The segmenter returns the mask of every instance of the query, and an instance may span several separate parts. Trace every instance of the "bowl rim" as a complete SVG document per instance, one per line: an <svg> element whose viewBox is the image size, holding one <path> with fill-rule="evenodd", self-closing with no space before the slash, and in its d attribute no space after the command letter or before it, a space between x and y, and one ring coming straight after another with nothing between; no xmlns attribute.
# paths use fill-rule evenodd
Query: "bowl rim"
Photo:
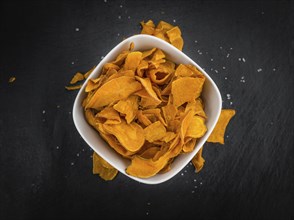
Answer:
<svg viewBox="0 0 294 220"><path fill-rule="evenodd" d="M85 87L88 81L95 75L100 76L101 72L97 72L98 69L101 69L101 65L102 66L109 61L111 61L107 59L113 55L113 54L117 53L118 54L122 52L117 50L129 41L129 43L134 40L142 38L143 39L151 39L159 44L163 44L164 45L176 53L184 58L187 62L191 63L195 66L205 75L206 79L205 84L208 79L216 93L216 100L218 101L217 110L216 120L213 121L211 128L207 130L204 139L202 138L200 139L204 140L202 146L204 144L214 128L220 115L222 107L222 100L220 92L215 82L199 65L183 52L179 50L167 42L159 38L150 35L142 34L138 34L129 37L125 39L119 43L112 49L107 53L105 57L101 60L88 77L83 83L83 84L75 98L73 106L72 115L75 126L79 133L83 139L89 146L92 149L98 154L99 154L91 145L85 136L84 136L82 131L77 120L78 114L78 109L82 104L78 102L83 94L85 96ZM132 179L142 183L149 184L157 184L162 183L171 179L183 169L187 164L186 162L182 167L175 170L173 172L169 177L156 180L150 181L150 178L142 178L136 177L129 175L124 171L118 169L114 162L109 159L102 157L119 171L123 174ZM200 150L201 146L199 146L198 149L194 149L192 159L196 154ZM84 114L83 117L85 121L86 121ZM105 140L100 137L103 141ZM98 132L96 133L100 136Z"/></svg>

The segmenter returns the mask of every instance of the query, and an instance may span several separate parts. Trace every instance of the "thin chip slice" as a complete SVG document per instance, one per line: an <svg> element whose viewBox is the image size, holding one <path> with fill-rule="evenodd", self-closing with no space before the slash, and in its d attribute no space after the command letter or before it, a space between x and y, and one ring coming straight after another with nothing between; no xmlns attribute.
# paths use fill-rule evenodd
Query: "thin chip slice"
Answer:
<svg viewBox="0 0 294 220"><path fill-rule="evenodd" d="M176 47L178 49L182 51L183 46L184 42L181 36L181 32L178 26L177 26L175 27L174 27L166 32L167 35L172 45Z"/></svg>
<svg viewBox="0 0 294 220"><path fill-rule="evenodd" d="M142 29L141 34L145 34L152 35L154 31L155 27L155 26L152 20L148 20L146 23L143 21L140 23L142 27Z"/></svg>
<svg viewBox="0 0 294 220"><path fill-rule="evenodd" d="M197 173L200 172L204 165L205 160L204 159L202 156L203 148L202 146L200 149L191 161L194 166Z"/></svg>
<svg viewBox="0 0 294 220"><path fill-rule="evenodd" d="M82 73L78 72L77 72L72 79L71 78L70 84L74 84L80 81L84 80L84 75Z"/></svg>
<svg viewBox="0 0 294 220"><path fill-rule="evenodd" d="M109 133L115 136L122 146L127 150L131 152L137 152L143 145L145 141L144 132L142 127L136 123L134 122L127 124L125 120L121 118L121 123L119 124L114 124L110 125L106 124L103 124L104 129Z"/></svg>
<svg viewBox="0 0 294 220"><path fill-rule="evenodd" d="M131 70L136 71L136 70L140 63L142 58L142 53L138 51L134 51L136 52L132 52L128 54L125 61L124 68L126 70Z"/></svg>
<svg viewBox="0 0 294 220"><path fill-rule="evenodd" d="M125 100L121 100L116 104L113 107L114 109L124 115L127 122L129 124L132 122L136 115L138 110L138 96L132 95Z"/></svg>
<svg viewBox="0 0 294 220"><path fill-rule="evenodd" d="M144 133L146 140L152 143L153 142L162 139L166 134L166 129L163 124L159 121L157 121L151 124L147 127L144 129Z"/></svg>
<svg viewBox="0 0 294 220"><path fill-rule="evenodd" d="M200 96L204 82L203 80L199 78L187 77L183 77L176 79L172 84L171 92L173 96L173 103L176 107L180 106L186 102L190 102L194 100Z"/></svg>
<svg viewBox="0 0 294 220"><path fill-rule="evenodd" d="M93 174L99 174L99 176L103 179L107 181L112 180L115 178L118 173L118 170L114 168L107 162L96 153L94 151L93 156Z"/></svg>
<svg viewBox="0 0 294 220"><path fill-rule="evenodd" d="M206 133L207 129L207 128L204 122L203 118L202 118L199 116L193 116L193 117L190 123L186 132L185 137L199 138L203 136Z"/></svg>
<svg viewBox="0 0 294 220"><path fill-rule="evenodd" d="M231 119L235 114L236 113L235 110L231 109L222 109L221 112L220 116L216 125L212 132L207 140L207 142L217 143L224 144L224 137L226 129L227 126Z"/></svg>
<svg viewBox="0 0 294 220"><path fill-rule="evenodd" d="M116 78L109 81L102 85L95 93L88 103L86 107L87 108L93 108L98 109L111 103L126 98L133 93L141 89L141 84L138 82L132 77L126 76L121 76L123 77Z"/></svg>
<svg viewBox="0 0 294 220"><path fill-rule="evenodd" d="M66 86L64 87L68 90L77 90L81 88L83 86L81 85L77 85L73 86Z"/></svg>

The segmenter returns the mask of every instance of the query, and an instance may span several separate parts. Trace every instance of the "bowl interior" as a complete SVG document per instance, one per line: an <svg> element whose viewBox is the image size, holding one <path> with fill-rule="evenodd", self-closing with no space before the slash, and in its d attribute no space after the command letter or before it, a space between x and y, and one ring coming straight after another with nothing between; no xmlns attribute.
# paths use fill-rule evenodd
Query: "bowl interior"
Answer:
<svg viewBox="0 0 294 220"><path fill-rule="evenodd" d="M195 148L193 152L179 155L172 164L172 168L169 172L162 174L158 174L152 177L146 179L134 177L127 174L125 170L130 163L130 160L125 159L113 150L87 122L84 116L84 112L81 104L86 95L84 91L87 81L83 85L78 94L75 100L73 108L73 118L75 126L80 134L90 147L108 162L122 173L127 176L137 181L148 184L157 184L169 180L186 166L203 145L209 136L213 129L221 112L222 102L220 93L216 85L206 72L197 64L186 55L168 43L155 37L147 35L136 35L126 39L112 49L92 72L88 79L97 77L99 74L104 64L113 60L124 50L128 50L130 43L134 42L135 46L134 50L147 50L156 47L164 51L168 59L178 64L190 64L195 66L205 75L206 79L203 89L202 95L205 105L205 111L208 118L206 122L207 128L207 133L197 141Z"/></svg>

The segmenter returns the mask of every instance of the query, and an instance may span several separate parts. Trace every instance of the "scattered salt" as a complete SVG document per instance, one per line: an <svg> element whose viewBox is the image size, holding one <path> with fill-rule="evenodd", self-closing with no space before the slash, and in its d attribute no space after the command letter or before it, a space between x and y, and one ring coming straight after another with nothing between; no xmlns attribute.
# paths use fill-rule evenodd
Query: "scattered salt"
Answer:
<svg viewBox="0 0 294 220"><path fill-rule="evenodd" d="M57 151L59 148L59 146L56 146Z"/></svg>
<svg viewBox="0 0 294 220"><path fill-rule="evenodd" d="M120 8L124 7L122 6L124 5L120 5Z"/></svg>
<svg viewBox="0 0 294 220"><path fill-rule="evenodd" d="M176 19L173 19L173 22L176 23Z"/></svg>
<svg viewBox="0 0 294 220"><path fill-rule="evenodd" d="M274 69L273 67L273 71L276 71L275 67Z"/></svg>
<svg viewBox="0 0 294 220"><path fill-rule="evenodd" d="M71 162L72 167L74 164L74 162Z"/></svg>
<svg viewBox="0 0 294 220"><path fill-rule="evenodd" d="M104 0L105 4L107 1L108 0Z"/></svg>
<svg viewBox="0 0 294 220"><path fill-rule="evenodd" d="M69 114L71 114L71 111L69 111Z"/></svg>
<svg viewBox="0 0 294 220"><path fill-rule="evenodd" d="M147 205L151 205L150 201L149 203L148 201Z"/></svg>
<svg viewBox="0 0 294 220"><path fill-rule="evenodd" d="M149 212L146 212L146 215L149 215Z"/></svg>
<svg viewBox="0 0 294 220"><path fill-rule="evenodd" d="M242 61L245 62L246 62L245 58L242 58Z"/></svg>
<svg viewBox="0 0 294 220"><path fill-rule="evenodd" d="M211 58L211 61L213 61L213 58Z"/></svg>
<svg viewBox="0 0 294 220"><path fill-rule="evenodd" d="M118 19L121 19L121 15L120 16L119 14Z"/></svg>
<svg viewBox="0 0 294 220"><path fill-rule="evenodd" d="M228 58L230 56L229 52L226 57Z"/></svg>
<svg viewBox="0 0 294 220"><path fill-rule="evenodd" d="M225 70L227 68L223 66L222 68Z"/></svg>
<svg viewBox="0 0 294 220"><path fill-rule="evenodd" d="M118 33L117 36L120 36L120 33Z"/></svg>
<svg viewBox="0 0 294 220"><path fill-rule="evenodd" d="M196 40L193 42L198 43L198 41Z"/></svg>
<svg viewBox="0 0 294 220"><path fill-rule="evenodd" d="M222 49L222 46L218 47L221 49Z"/></svg>
<svg viewBox="0 0 294 220"><path fill-rule="evenodd" d="M77 157L79 157L79 153L77 153Z"/></svg>
<svg viewBox="0 0 294 220"><path fill-rule="evenodd" d="M44 114L47 112L44 110L41 112Z"/></svg>
<svg viewBox="0 0 294 220"><path fill-rule="evenodd" d="M233 102L230 102L230 105L233 105Z"/></svg>
<svg viewBox="0 0 294 220"><path fill-rule="evenodd" d="M132 18L130 17L132 16L128 16L128 19Z"/></svg>
<svg viewBox="0 0 294 220"><path fill-rule="evenodd" d="M264 15L264 12L262 10L261 14Z"/></svg>
<svg viewBox="0 0 294 220"><path fill-rule="evenodd" d="M105 56L101 56L101 61L104 57Z"/></svg>
<svg viewBox="0 0 294 220"><path fill-rule="evenodd" d="M227 80L227 77L223 78L226 80Z"/></svg>
<svg viewBox="0 0 294 220"><path fill-rule="evenodd" d="M195 179L192 181L196 182L198 180Z"/></svg>
<svg viewBox="0 0 294 220"><path fill-rule="evenodd" d="M241 58L238 58L239 61L241 61Z"/></svg>
<svg viewBox="0 0 294 220"><path fill-rule="evenodd" d="M184 174L185 173L181 173L182 177Z"/></svg>
<svg viewBox="0 0 294 220"><path fill-rule="evenodd" d="M57 108L60 108L59 104L58 106L57 104Z"/></svg>
<svg viewBox="0 0 294 220"><path fill-rule="evenodd" d="M161 14L165 14L165 12L163 11L161 11Z"/></svg>
<svg viewBox="0 0 294 220"><path fill-rule="evenodd" d="M75 62L73 61L71 62L72 66Z"/></svg>
<svg viewBox="0 0 294 220"><path fill-rule="evenodd" d="M192 194L193 193L196 191L192 190Z"/></svg>
<svg viewBox="0 0 294 220"><path fill-rule="evenodd" d="M233 50L232 46L230 49L231 50Z"/></svg>
<svg viewBox="0 0 294 220"><path fill-rule="evenodd" d="M261 72L262 70L262 68L260 68L256 70L258 71L256 72Z"/></svg>
<svg viewBox="0 0 294 220"><path fill-rule="evenodd" d="M75 28L75 31L79 32L77 31L81 30L79 28Z"/></svg>
<svg viewBox="0 0 294 220"><path fill-rule="evenodd" d="M232 99L231 98L231 95L229 94L226 95L228 100Z"/></svg>
<svg viewBox="0 0 294 220"><path fill-rule="evenodd" d="M200 182L200 185L202 185L202 182Z"/></svg>

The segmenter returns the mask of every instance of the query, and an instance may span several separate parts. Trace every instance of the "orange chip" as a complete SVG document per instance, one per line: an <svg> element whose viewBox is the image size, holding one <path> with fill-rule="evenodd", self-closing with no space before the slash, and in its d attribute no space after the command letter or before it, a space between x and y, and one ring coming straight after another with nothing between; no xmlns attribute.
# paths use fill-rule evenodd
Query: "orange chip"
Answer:
<svg viewBox="0 0 294 220"><path fill-rule="evenodd" d="M98 89L90 100L86 107L87 108L93 108L98 109L101 107L108 105L113 102L126 98L133 93L141 89L141 84L134 79L133 77L125 76L121 76L121 77L113 79L107 82Z"/></svg>
<svg viewBox="0 0 294 220"><path fill-rule="evenodd" d="M199 97L204 83L204 80L200 79L201 78L185 77L181 77L173 81L172 85L171 92L173 96L173 103L176 107L180 106L186 102L192 101Z"/></svg>
<svg viewBox="0 0 294 220"><path fill-rule="evenodd" d="M103 124L103 128L110 134L114 135L123 147L127 150L131 152L135 152L139 150L143 145L145 140L143 128L141 126L134 122L127 124L125 120L123 119L122 119L120 124L110 124L112 125L107 124Z"/></svg>
<svg viewBox="0 0 294 220"><path fill-rule="evenodd" d="M99 174L99 176L103 179L107 181L109 180L113 180L116 176L118 172L117 169L114 168L107 162L96 153L94 151L93 156L93 174Z"/></svg>
<svg viewBox="0 0 294 220"><path fill-rule="evenodd" d="M181 32L178 26L174 27L166 32L167 35L172 45L176 47L178 49L182 51L183 45L184 44L183 40L181 36Z"/></svg>
<svg viewBox="0 0 294 220"><path fill-rule="evenodd" d="M206 133L207 129L207 128L204 122L204 119L199 116L193 116L193 117L188 127L185 135L186 137L199 138L203 136Z"/></svg>
<svg viewBox="0 0 294 220"><path fill-rule="evenodd" d="M72 79L71 78L70 84L74 84L80 81L84 80L84 75L82 73L78 72L77 72Z"/></svg>
<svg viewBox="0 0 294 220"><path fill-rule="evenodd" d="M145 139L150 142L152 143L153 142L162 139L166 134L166 129L163 124L159 121L157 121L151 124L147 127L144 130Z"/></svg>
<svg viewBox="0 0 294 220"><path fill-rule="evenodd" d="M125 100L121 100L116 104L113 107L114 109L124 115L127 122L129 124L132 122L136 115L138 110L138 96L132 95Z"/></svg>
<svg viewBox="0 0 294 220"><path fill-rule="evenodd" d="M126 70L131 70L136 71L136 70L140 63L141 62L142 54L141 52L135 51L136 52L132 52L128 54L125 61L124 68Z"/></svg>
<svg viewBox="0 0 294 220"><path fill-rule="evenodd" d="M231 109L222 109L221 112L220 116L216 125L212 132L207 140L207 142L217 143L224 144L224 137L226 129L227 126L231 119L235 114L236 113L235 110Z"/></svg>
<svg viewBox="0 0 294 220"><path fill-rule="evenodd" d="M194 157L191 162L192 162L194 166L197 173L200 172L204 165L205 160L204 159L202 156L203 148L202 146L200 149Z"/></svg>
<svg viewBox="0 0 294 220"><path fill-rule="evenodd" d="M77 90L81 88L83 86L81 85L77 85L73 86L66 86L64 87L68 90Z"/></svg>
<svg viewBox="0 0 294 220"><path fill-rule="evenodd" d="M152 35L154 31L155 26L152 20L148 20L150 21L147 21L145 24L143 20L141 23L142 29L141 34L145 34Z"/></svg>
<svg viewBox="0 0 294 220"><path fill-rule="evenodd" d="M16 79L17 78L13 76L11 77L10 77L8 81L9 83L13 83Z"/></svg>

